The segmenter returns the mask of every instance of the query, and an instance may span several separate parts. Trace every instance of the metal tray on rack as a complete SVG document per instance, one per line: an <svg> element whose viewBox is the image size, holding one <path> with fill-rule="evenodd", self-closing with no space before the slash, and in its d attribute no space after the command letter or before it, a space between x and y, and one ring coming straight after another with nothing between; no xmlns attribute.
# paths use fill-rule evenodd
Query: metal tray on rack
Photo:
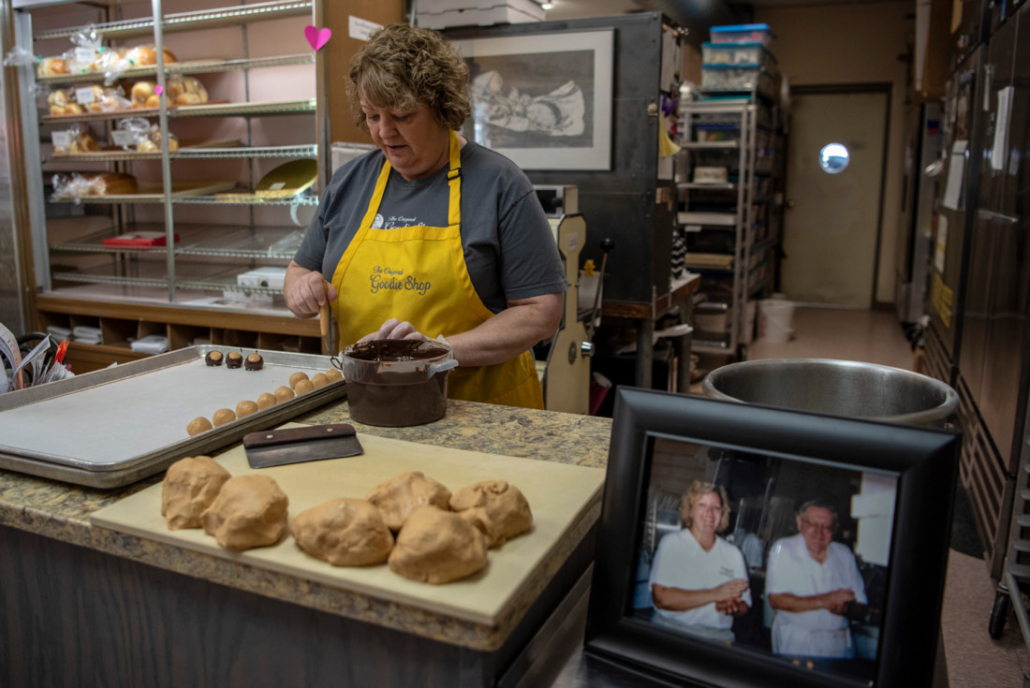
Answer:
<svg viewBox="0 0 1030 688"><path fill-rule="evenodd" d="M186 425L197 416L211 417L218 408L234 408L241 400L255 400L263 392L272 392L298 371L313 375L333 367L328 356L213 345L190 347L33 388L0 395L0 468L96 488L118 488L162 471L179 458L208 453L242 439L245 434L282 424L305 412L346 396L346 383L341 380L193 437L187 436ZM211 351L239 351L245 356L256 351L265 359L262 371L206 366L204 358Z"/></svg>

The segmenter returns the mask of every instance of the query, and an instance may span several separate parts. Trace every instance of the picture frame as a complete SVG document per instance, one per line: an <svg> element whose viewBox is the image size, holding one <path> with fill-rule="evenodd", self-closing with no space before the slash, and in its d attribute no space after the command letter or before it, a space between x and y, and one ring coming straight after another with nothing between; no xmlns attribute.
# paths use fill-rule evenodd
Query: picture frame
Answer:
<svg viewBox="0 0 1030 688"><path fill-rule="evenodd" d="M930 686L933 681L961 436L948 430L867 421L625 387L618 388L616 399L607 475L585 639L585 652L663 681L728 687L789 685L801 687ZM754 475L791 473L782 490L837 493L857 480L894 486L875 500L890 507L882 553L886 560L876 586L869 585L867 612L873 607L874 586L881 592L871 660L791 656L783 645L778 652L746 640L733 620L734 639L728 642L694 634L691 628L668 622L667 600L654 597L665 589L640 576L649 534L658 538L661 522L647 496L661 473L693 481L693 471L710 470L712 460L720 463L715 476L727 466L745 465ZM746 614L761 618L777 594L759 595L758 571L747 563L752 599ZM785 537L767 545L767 572L788 570L772 559L789 542ZM798 529L811 530L804 516L826 515L817 506L801 506L803 515L789 514ZM851 530L833 535L837 553L854 551L836 541L856 536ZM654 608L648 613L641 601L641 580ZM780 507L788 500L775 501L766 495L757 500ZM670 526L684 538L695 528ZM800 531L790 542L810 542ZM664 566L654 557L652 574ZM863 571L878 568L862 561ZM777 585L770 574L763 583ZM848 633L859 627L849 620ZM842 522L854 514L840 512Z"/></svg>
<svg viewBox="0 0 1030 688"><path fill-rule="evenodd" d="M611 170L612 113L614 64L614 29L601 29L581 32L466 39L452 42L469 66L473 113L461 131L468 138L507 157L525 170Z"/></svg>

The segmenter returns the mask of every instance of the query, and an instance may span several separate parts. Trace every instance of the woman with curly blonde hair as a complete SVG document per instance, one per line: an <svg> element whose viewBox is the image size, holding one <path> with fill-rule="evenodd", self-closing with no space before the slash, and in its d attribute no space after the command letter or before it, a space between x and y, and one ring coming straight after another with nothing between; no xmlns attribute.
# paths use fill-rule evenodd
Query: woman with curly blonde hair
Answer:
<svg viewBox="0 0 1030 688"><path fill-rule="evenodd" d="M745 614L752 604L744 558L738 548L715 535L728 527L730 511L726 489L711 483L695 480L682 497L680 513L683 527L681 531L666 536L660 541L652 567L650 582L657 619L684 631L722 642L733 642L734 636L732 631L733 617Z"/></svg>
<svg viewBox="0 0 1030 688"><path fill-rule="evenodd" d="M288 307L299 317L312 317L328 300L338 323L340 346L371 339L447 339L459 364L447 380L449 397L543 409L542 395L531 351L532 345L555 334L561 318L565 276L549 224L528 178L514 163L457 133L470 114L468 70L458 52L435 32L394 24L372 34L352 60L347 91L357 125L368 133L378 149L344 165L335 172L301 246L286 272L285 294Z"/></svg>

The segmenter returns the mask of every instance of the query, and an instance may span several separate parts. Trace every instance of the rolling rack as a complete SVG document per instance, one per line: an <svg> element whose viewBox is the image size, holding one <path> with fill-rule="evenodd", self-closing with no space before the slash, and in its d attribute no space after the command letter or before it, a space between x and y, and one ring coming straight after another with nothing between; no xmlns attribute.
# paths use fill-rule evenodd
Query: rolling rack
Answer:
<svg viewBox="0 0 1030 688"><path fill-rule="evenodd" d="M1030 404L1028 404L1021 449L1020 462L1009 533L1009 541L1001 578L997 586L995 599L989 622L989 634L995 641L1001 637L1011 605L1024 641L1030 651L1030 613L1027 608L1027 600L1030 595ZM1030 672L1023 672L1023 688L1030 688Z"/></svg>

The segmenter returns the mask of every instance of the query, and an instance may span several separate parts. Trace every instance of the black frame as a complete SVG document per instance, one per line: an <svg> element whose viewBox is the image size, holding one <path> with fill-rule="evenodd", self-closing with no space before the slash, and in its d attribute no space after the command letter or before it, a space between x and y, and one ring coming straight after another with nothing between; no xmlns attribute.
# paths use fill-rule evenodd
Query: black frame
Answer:
<svg viewBox="0 0 1030 688"><path fill-rule="evenodd" d="M845 468L884 471L898 476L889 576L875 683L876 688L932 685L947 561L955 482L957 477L960 436L954 432L778 409L620 386L617 395L586 636L586 650L666 680L724 687L791 685L799 687L869 686L842 675L814 672L747 649L724 646L671 633L630 615L633 582L650 478L649 443L654 436L735 446L744 450L795 456Z"/></svg>

